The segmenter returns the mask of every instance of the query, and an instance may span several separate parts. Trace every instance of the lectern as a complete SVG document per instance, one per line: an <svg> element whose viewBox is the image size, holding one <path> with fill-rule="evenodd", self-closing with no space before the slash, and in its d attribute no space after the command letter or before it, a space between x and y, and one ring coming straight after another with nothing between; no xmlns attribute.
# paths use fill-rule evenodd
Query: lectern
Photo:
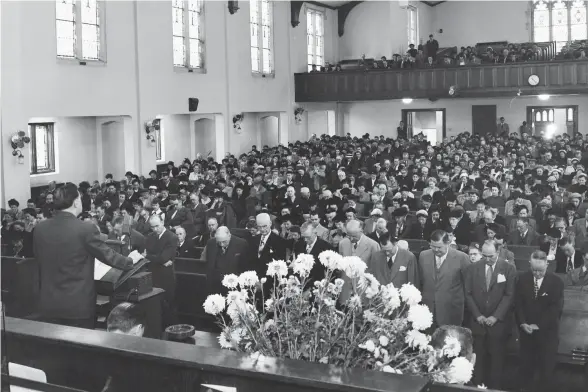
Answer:
<svg viewBox="0 0 588 392"><path fill-rule="evenodd" d="M123 271L112 268L96 260L95 265L95 279L96 291L98 295L97 304L98 327L106 329L106 319L111 310L118 304L125 301L134 303L145 317L145 327L144 336L159 339L162 335L162 323L161 306L164 290L159 288L152 288L151 273L147 272L145 267L149 262L146 258L136 263L130 271Z"/></svg>

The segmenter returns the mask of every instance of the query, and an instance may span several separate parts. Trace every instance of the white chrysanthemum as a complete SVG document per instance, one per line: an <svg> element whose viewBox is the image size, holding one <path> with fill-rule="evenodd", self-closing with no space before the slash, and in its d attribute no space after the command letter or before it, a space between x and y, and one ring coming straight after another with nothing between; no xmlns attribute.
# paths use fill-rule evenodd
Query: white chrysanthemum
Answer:
<svg viewBox="0 0 588 392"><path fill-rule="evenodd" d="M289 275L287 282L288 286L297 286L297 287L301 286L301 283L297 276L291 275L290 277Z"/></svg>
<svg viewBox="0 0 588 392"><path fill-rule="evenodd" d="M447 374L449 383L462 384L469 382L472 376L474 367L470 361L464 357L457 357L452 360Z"/></svg>
<svg viewBox="0 0 588 392"><path fill-rule="evenodd" d="M235 302L243 302L246 300L245 299L240 291L229 291L227 295L227 300L226 298L227 304L231 304Z"/></svg>
<svg viewBox="0 0 588 392"><path fill-rule="evenodd" d="M425 351L427 348L431 337L417 330L410 330L406 336L405 341L410 347L419 349L419 351Z"/></svg>
<svg viewBox="0 0 588 392"><path fill-rule="evenodd" d="M303 292L302 291L299 286L289 286L286 290L286 296L287 298L291 298L299 295Z"/></svg>
<svg viewBox="0 0 588 392"><path fill-rule="evenodd" d="M238 276L234 274L229 274L224 276L222 281L222 285L229 289L236 289L239 283Z"/></svg>
<svg viewBox="0 0 588 392"><path fill-rule="evenodd" d="M219 294L213 294L208 296L203 305L204 309L207 314L216 315L220 313L225 309L226 303L225 297Z"/></svg>
<svg viewBox="0 0 588 392"><path fill-rule="evenodd" d="M321 253L318 257L320 262L326 269L331 270L340 269L339 267L340 263L343 258L339 253L329 250L328 250Z"/></svg>
<svg viewBox="0 0 588 392"><path fill-rule="evenodd" d="M313 267L315 262L313 256L308 254L301 254L292 262L291 266L294 273L300 275L298 276L304 277L308 276Z"/></svg>
<svg viewBox="0 0 588 392"><path fill-rule="evenodd" d="M225 332L224 331L219 335L218 340L221 347L222 348L227 349L232 348L231 340L227 339Z"/></svg>
<svg viewBox="0 0 588 392"><path fill-rule="evenodd" d="M433 316L426 305L414 305L409 308L407 320L411 322L414 329L419 330L424 330L428 328L432 325L433 321Z"/></svg>
<svg viewBox="0 0 588 392"><path fill-rule="evenodd" d="M227 308L227 313L231 319L233 325L240 324L240 308L237 304L237 302L233 302L232 304L231 302Z"/></svg>
<svg viewBox="0 0 588 392"><path fill-rule="evenodd" d="M267 282L267 278L266 277L262 277L260 280L261 283L264 284Z"/></svg>
<svg viewBox="0 0 588 392"><path fill-rule="evenodd" d="M230 336L231 338L231 343L234 345L238 345L245 334L245 330L242 328L237 328L232 331Z"/></svg>
<svg viewBox="0 0 588 392"><path fill-rule="evenodd" d="M281 277L286 276L288 273L288 267L285 261L281 260L274 260L266 265L268 266L268 267L266 275L268 276L272 276Z"/></svg>
<svg viewBox="0 0 588 392"><path fill-rule="evenodd" d="M422 299L421 293L413 284L407 283L402 285L400 289L400 293L402 300L410 306L416 305L420 303Z"/></svg>
<svg viewBox="0 0 588 392"><path fill-rule="evenodd" d="M359 345L358 347L366 350L370 352L374 352L376 348L376 346L374 342L370 339L371 340L368 340L364 343Z"/></svg>
<svg viewBox="0 0 588 392"><path fill-rule="evenodd" d="M358 278L364 275L367 268L367 264L363 260L357 256L348 256L343 258L345 265L344 271L349 278Z"/></svg>
<svg viewBox="0 0 588 392"><path fill-rule="evenodd" d="M367 309L369 310L365 310L363 314L364 318L369 322L372 322L376 320L377 318L376 314L371 310Z"/></svg>
<svg viewBox="0 0 588 392"><path fill-rule="evenodd" d="M389 342L389 338L383 335L382 334L379 338L379 342L381 346L385 347L388 346Z"/></svg>
<svg viewBox="0 0 588 392"><path fill-rule="evenodd" d="M397 374L402 374L402 371L395 369L388 365L386 365L381 369L382 371Z"/></svg>
<svg viewBox="0 0 588 392"><path fill-rule="evenodd" d="M267 299L265 302L265 309L268 311L272 312L274 309L274 300L272 299Z"/></svg>
<svg viewBox="0 0 588 392"><path fill-rule="evenodd" d="M323 298L324 303L329 307L334 307L336 303L333 299L329 298Z"/></svg>
<svg viewBox="0 0 588 392"><path fill-rule="evenodd" d="M380 284L376 278L370 273L366 273L359 279L359 285L361 289L365 290L365 296L370 299L376 296L379 292Z"/></svg>
<svg viewBox="0 0 588 392"><path fill-rule="evenodd" d="M487 386L486 386L483 384L477 386L478 389L482 389L484 390L488 389Z"/></svg>
<svg viewBox="0 0 588 392"><path fill-rule="evenodd" d="M243 288L251 287L256 285L259 281L259 279L255 271L246 271L241 274L238 279L239 281L239 285Z"/></svg>
<svg viewBox="0 0 588 392"><path fill-rule="evenodd" d="M381 287L381 293L382 297L385 307L385 312L390 313L397 309L401 304L401 300L400 295L398 289L394 287L392 283Z"/></svg>
<svg viewBox="0 0 588 392"><path fill-rule="evenodd" d="M340 278L336 278L334 282L336 287L341 288L342 288L344 284L344 280Z"/></svg>
<svg viewBox="0 0 588 392"><path fill-rule="evenodd" d="M271 328L275 328L275 321L272 319L270 319L266 321L264 325L264 329L269 330Z"/></svg>
<svg viewBox="0 0 588 392"><path fill-rule="evenodd" d="M349 298L347 302L347 306L351 309L354 309L361 308L362 304L361 298L357 295L355 294Z"/></svg>
<svg viewBox="0 0 588 392"><path fill-rule="evenodd" d="M461 345L458 339L454 337L448 335L445 339L444 346L442 350L444 356L451 358L459 356L459 354L461 350Z"/></svg>

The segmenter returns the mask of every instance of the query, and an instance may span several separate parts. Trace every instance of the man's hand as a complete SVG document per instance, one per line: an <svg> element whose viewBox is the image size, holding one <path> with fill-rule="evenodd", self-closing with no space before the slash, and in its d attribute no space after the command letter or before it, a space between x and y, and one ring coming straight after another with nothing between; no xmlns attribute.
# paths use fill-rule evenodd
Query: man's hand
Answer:
<svg viewBox="0 0 588 392"><path fill-rule="evenodd" d="M479 316L476 320L480 325L483 325L487 323L487 318L483 316Z"/></svg>
<svg viewBox="0 0 588 392"><path fill-rule="evenodd" d="M491 316L486 319L486 324L491 327L492 326L497 322L497 321L496 317L492 316Z"/></svg>
<svg viewBox="0 0 588 392"><path fill-rule="evenodd" d="M532 334L533 330L530 325L526 324L521 324L520 326L522 330L528 334Z"/></svg>

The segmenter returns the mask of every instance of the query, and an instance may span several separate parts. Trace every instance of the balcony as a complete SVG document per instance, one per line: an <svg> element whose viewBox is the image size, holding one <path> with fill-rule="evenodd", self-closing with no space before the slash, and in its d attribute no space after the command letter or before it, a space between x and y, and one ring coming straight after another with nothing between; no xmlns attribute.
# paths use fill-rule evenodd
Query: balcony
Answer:
<svg viewBox="0 0 588 392"><path fill-rule="evenodd" d="M437 99L446 98L513 97L520 91L521 95L556 94L588 94L588 61L572 60L554 60L542 62L527 62L507 64L487 64L471 66L454 66L434 68L403 69L393 70L384 69L380 70L307 73L295 74L295 102L363 101L370 100L382 100L408 98L421 98ZM531 75L537 75L540 82L535 86L531 86L528 81ZM457 89L457 93L450 96L449 91L452 86Z"/></svg>

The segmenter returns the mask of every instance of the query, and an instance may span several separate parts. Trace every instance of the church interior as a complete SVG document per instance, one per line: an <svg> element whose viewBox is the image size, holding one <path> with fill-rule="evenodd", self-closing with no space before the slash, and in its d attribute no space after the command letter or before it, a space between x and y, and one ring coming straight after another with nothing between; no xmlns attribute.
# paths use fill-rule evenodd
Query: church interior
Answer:
<svg viewBox="0 0 588 392"><path fill-rule="evenodd" d="M0 1L0 137L2 228L2 384L29 391L263 391L278 387L285 391L470 391L483 384L498 391L588 391L588 236L585 168L588 154L588 0L495 1L434 1L120 0ZM474 381L460 385L383 372L361 369L341 367L325 362L277 358L251 359L244 350L221 350L218 327L203 306L211 286L223 289L210 264L213 248L221 259L237 238L257 262L268 245L259 215L271 215L270 229L283 238L284 258L292 256L315 212L326 230L329 249L356 256L352 221L360 220L365 239L378 230L378 217L386 219L384 232L394 232L391 242L405 239L416 263L434 249L434 232L448 228L457 252L470 261L473 242L483 256L498 224L513 271L530 272L529 261L547 253L547 274L578 277L564 287L553 356L535 366L553 374L552 385L541 389L518 384L521 365L519 333L503 335L501 382L472 373ZM68 239L51 232L47 223L59 217L57 203L69 183L80 191L79 220L95 223L96 236L109 250L86 250L94 276L95 329L35 317L50 278L63 293L69 283L55 276L76 269L62 256ZM151 238L174 232L173 256L160 264L172 274L173 285L160 276L153 263L134 260L136 248L116 235L119 222L131 239L140 219L146 232L140 234L148 260ZM145 314L139 337L109 332L108 321L121 303L133 303ZM131 272L120 273L98 261L112 250L132 265ZM538 239L534 244L507 241L520 225L536 228ZM427 221L418 236L402 235L407 219L416 225L422 215ZM470 226L462 243L450 219L464 216ZM170 326L189 329L180 339L162 338ZM528 219L507 206L528 200ZM464 327L471 313L467 292L461 304ZM60 263L49 278L40 260ZM172 224L185 209L191 225ZM518 320L516 292L508 313ZM134 285L150 284L148 293L138 294ZM283 202L292 196L310 209ZM209 204L198 223L196 206ZM342 252L344 241L354 244L350 254ZM541 165L544 176L528 184ZM172 303L176 314L172 323L166 323ZM483 209L497 211L489 224ZM567 216L576 194L580 204ZM195 245L183 254L185 238ZM96 279L99 264L109 270ZM259 194L257 177L268 191ZM479 353L475 328L472 349ZM560 173L551 189L552 170ZM379 200L378 183L387 187ZM566 223L559 238L559 219ZM285 245L297 230L293 246ZM161 216L159 230L152 217Z"/></svg>

